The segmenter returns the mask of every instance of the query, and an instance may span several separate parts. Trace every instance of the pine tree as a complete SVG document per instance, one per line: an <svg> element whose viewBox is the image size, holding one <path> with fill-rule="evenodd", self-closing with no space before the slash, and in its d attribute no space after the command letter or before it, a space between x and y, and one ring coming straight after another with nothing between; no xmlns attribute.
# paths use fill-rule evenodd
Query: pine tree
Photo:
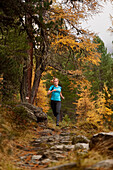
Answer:
<svg viewBox="0 0 113 170"><path fill-rule="evenodd" d="M27 57L27 51L28 47L27 45L26 34L21 32L20 34L19 31L21 30L17 29L9 29L9 31L8 32L4 31L4 35L0 41L0 77L4 78L3 79L1 90L2 92L2 100L5 101L9 101L12 99L14 99L15 94L18 94L20 89L20 84L22 76L22 68L24 64L24 59L28 58Z"/></svg>
<svg viewBox="0 0 113 170"><path fill-rule="evenodd" d="M97 91L103 91L104 85L105 84L107 85L108 89L111 89L113 86L113 60L110 54L108 52L107 54L107 49L106 49L102 40L98 37L97 36L94 40L94 42L100 44L97 49L100 54L101 54L100 63L98 66L92 64L86 63L88 64L84 65L84 74L88 80L92 83L92 94L95 95L99 92Z"/></svg>

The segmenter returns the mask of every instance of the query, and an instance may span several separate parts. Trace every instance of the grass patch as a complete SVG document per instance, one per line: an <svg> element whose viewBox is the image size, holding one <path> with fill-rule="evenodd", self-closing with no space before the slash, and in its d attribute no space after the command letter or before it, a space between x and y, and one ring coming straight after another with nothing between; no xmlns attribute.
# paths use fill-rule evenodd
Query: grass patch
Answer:
<svg viewBox="0 0 113 170"><path fill-rule="evenodd" d="M98 162L103 160L108 159L108 157L103 155L100 155L98 152L90 151L87 153L81 154L80 152L72 151L74 152L69 152L67 156L62 160L60 160L57 162L49 164L49 167L57 166L62 164L71 163L75 162L77 165L78 166L74 168L74 170L78 169L82 170L87 167L92 166L92 165L97 163Z"/></svg>
<svg viewBox="0 0 113 170"><path fill-rule="evenodd" d="M29 123L22 120L24 119L25 121L26 117L26 114L23 109L24 108L19 108L17 111L13 110L13 104L10 106L1 106L0 109L0 170L24 170L24 168L20 168L16 167L14 160L16 159L16 154L17 156L18 150L15 146L19 144L20 145L28 145L30 141L31 140L36 137L36 135L32 129L36 125L32 123L33 122ZM24 114L21 116L22 112Z"/></svg>
<svg viewBox="0 0 113 170"><path fill-rule="evenodd" d="M20 168L13 165L11 160L9 160L9 156L4 154L5 155L1 154L0 155L0 170L28 170L26 169Z"/></svg>

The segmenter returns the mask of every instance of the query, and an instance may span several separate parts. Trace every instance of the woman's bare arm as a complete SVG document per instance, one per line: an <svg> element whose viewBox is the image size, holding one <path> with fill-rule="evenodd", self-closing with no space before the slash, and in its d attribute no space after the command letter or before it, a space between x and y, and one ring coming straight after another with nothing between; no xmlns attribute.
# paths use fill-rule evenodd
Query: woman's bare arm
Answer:
<svg viewBox="0 0 113 170"><path fill-rule="evenodd" d="M66 99L65 98L60 91L60 95L62 99Z"/></svg>
<svg viewBox="0 0 113 170"><path fill-rule="evenodd" d="M51 94L53 91L57 91L55 90L57 89L53 89L52 91L48 90L47 95Z"/></svg>

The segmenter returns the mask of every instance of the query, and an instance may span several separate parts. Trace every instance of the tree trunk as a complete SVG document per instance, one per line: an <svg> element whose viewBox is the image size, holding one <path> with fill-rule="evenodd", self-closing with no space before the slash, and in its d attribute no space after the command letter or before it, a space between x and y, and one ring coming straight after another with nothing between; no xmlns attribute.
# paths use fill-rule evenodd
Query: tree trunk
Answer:
<svg viewBox="0 0 113 170"><path fill-rule="evenodd" d="M20 92L21 100L22 102L26 102L29 100L26 98L28 94L28 80L27 82L28 77L28 73L27 68L28 70L27 63L25 63L25 66L23 68L23 75L20 87Z"/></svg>
<svg viewBox="0 0 113 170"><path fill-rule="evenodd" d="M31 96L31 88L32 74L33 59L33 43L30 43L31 47L30 45L29 55L29 59L27 59L27 60L24 67L23 68L23 75L21 84L20 89L20 94L22 102L29 102L30 104Z"/></svg>
<svg viewBox="0 0 113 170"><path fill-rule="evenodd" d="M28 100L30 104L31 98L31 89L32 75L33 61L33 43L31 42L29 42L30 49L29 49L28 53L30 60L27 71L27 83L28 85L27 96L29 99Z"/></svg>
<svg viewBox="0 0 113 170"><path fill-rule="evenodd" d="M28 57L26 61L25 62L25 67L23 69L23 76L20 89L21 99L23 101L29 102L30 104L31 98L31 88L32 76L33 60L33 32L32 23L32 19L29 14L26 14L25 18L25 22L27 26L28 36L28 40L29 50L27 51L28 55ZM27 3L31 2L29 1L31 0L26 0Z"/></svg>
<svg viewBox="0 0 113 170"><path fill-rule="evenodd" d="M45 70L45 66L42 67L35 72L35 76L32 89L31 94L31 103L33 104L35 100L35 98L37 94L39 85L41 78L42 74Z"/></svg>

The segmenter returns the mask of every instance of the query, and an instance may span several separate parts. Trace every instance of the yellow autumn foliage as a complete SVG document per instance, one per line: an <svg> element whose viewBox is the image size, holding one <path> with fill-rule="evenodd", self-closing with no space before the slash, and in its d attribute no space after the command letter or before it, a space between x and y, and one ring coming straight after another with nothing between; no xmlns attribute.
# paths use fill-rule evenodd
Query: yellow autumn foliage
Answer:
<svg viewBox="0 0 113 170"><path fill-rule="evenodd" d="M87 118L86 120L93 123L97 125L97 124L102 125L103 125L103 123L102 119L103 119L102 115L99 115L99 114L95 112L95 108L94 110L91 110L87 112L88 117Z"/></svg>
<svg viewBox="0 0 113 170"><path fill-rule="evenodd" d="M75 103L77 107L75 108L77 109L76 113L80 115L80 117L79 115L80 120L85 120L89 121L93 123L99 123L100 125L104 125L103 124L105 120L102 118L104 117L109 121L111 120L111 116L113 113L113 111L107 106L107 102L105 97L105 93L99 92L98 93L98 98L95 102L93 99L93 95L91 98L91 84L88 80L84 79L81 80L83 81L78 81L76 86L79 85L80 87L80 94L78 93L79 98L77 103ZM107 93L110 98L110 94L108 92L107 86L104 86L104 91L105 89Z"/></svg>
<svg viewBox="0 0 113 170"><path fill-rule="evenodd" d="M34 105L42 108L45 113L47 113L47 111L48 111L50 107L49 106L49 100L47 96L46 84L45 86L44 82L46 81L41 79L40 82L38 90L34 103ZM34 72L35 68L33 69L32 84L33 86L33 82L35 74Z"/></svg>
<svg viewBox="0 0 113 170"><path fill-rule="evenodd" d="M90 93L91 83L85 79L81 80L83 81L79 81L78 80L77 85L80 86L80 93L78 93L79 98L77 104L76 102L77 108L76 107L77 111L76 113L80 115L80 119L86 120L87 118L91 117L92 113L91 115L88 114L92 112L93 113L95 109L95 107L94 102L92 97L90 97L91 91Z"/></svg>
<svg viewBox="0 0 113 170"><path fill-rule="evenodd" d="M81 62L81 59L83 63L88 61L96 65L98 65L99 64L101 55L97 52L97 48L99 44L93 43L94 35L93 33L88 31L89 30L82 29L81 25L81 20L87 18L87 17L92 14L89 12L97 12L98 10L99 4L100 3L95 0L89 2L89 0L85 0L84 3L74 2L74 1L71 3L63 3L63 5L58 2L53 4L49 14L50 14L50 21L55 23L57 20L57 23L62 21L62 24L58 26L57 24L57 29L56 33L51 33L51 35L49 35L52 41L51 42L51 47L53 50L61 55L62 51L64 50L68 52L70 48L75 54L75 58L77 58L78 62ZM56 28L56 24L54 24L53 29ZM73 6L72 4L73 2ZM91 6L90 4L91 2ZM78 56L79 54L79 58Z"/></svg>
<svg viewBox="0 0 113 170"><path fill-rule="evenodd" d="M44 80L41 80L40 83L38 90L37 96L36 96L34 104L35 105L42 108L45 113L47 113L47 111L48 111L50 107L49 106L49 100L47 96L47 93L46 88L44 82Z"/></svg>

